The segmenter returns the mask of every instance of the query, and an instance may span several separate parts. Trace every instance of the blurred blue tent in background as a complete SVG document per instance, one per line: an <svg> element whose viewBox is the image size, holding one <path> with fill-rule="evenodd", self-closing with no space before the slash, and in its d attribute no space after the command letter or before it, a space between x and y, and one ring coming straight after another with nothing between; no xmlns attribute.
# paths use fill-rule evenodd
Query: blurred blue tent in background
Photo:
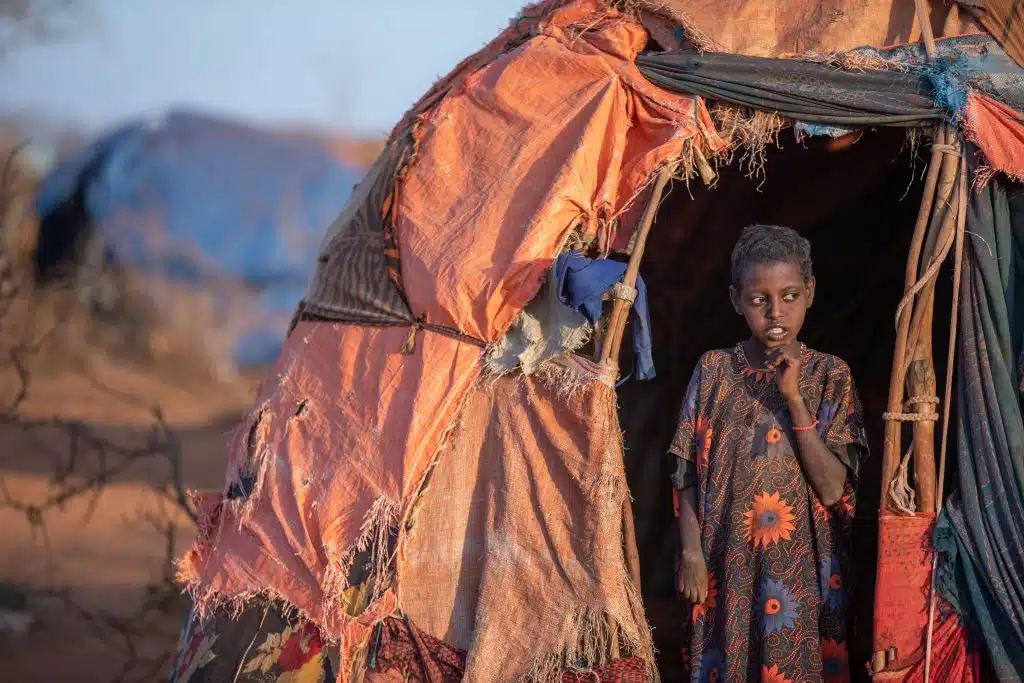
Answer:
<svg viewBox="0 0 1024 683"><path fill-rule="evenodd" d="M151 300L159 307L165 282L183 286L211 295L217 319L231 320L229 351L237 368L272 361L280 347L289 320L312 272L322 237L361 177L361 170L345 163L312 138L260 130L224 120L183 112L173 112L156 120L135 120L103 136L54 168L42 183L35 202L40 224L36 269L43 279L81 269L85 260L141 274Z"/></svg>

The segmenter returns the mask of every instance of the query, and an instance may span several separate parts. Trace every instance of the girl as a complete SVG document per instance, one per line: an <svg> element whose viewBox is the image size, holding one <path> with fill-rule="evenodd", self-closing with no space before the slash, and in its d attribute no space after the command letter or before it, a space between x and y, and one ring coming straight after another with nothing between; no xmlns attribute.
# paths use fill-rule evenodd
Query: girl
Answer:
<svg viewBox="0 0 1024 683"><path fill-rule="evenodd" d="M849 681L845 615L848 529L852 520L858 462L867 452L860 403L847 365L841 359L806 348L798 338L815 293L809 242L789 228L759 225L745 228L732 253L731 305L745 318L752 337L729 350L710 351L703 356L689 384L670 452L676 456L675 485L682 552L678 578L679 591L692 605L689 667L694 681L830 682Z"/></svg>

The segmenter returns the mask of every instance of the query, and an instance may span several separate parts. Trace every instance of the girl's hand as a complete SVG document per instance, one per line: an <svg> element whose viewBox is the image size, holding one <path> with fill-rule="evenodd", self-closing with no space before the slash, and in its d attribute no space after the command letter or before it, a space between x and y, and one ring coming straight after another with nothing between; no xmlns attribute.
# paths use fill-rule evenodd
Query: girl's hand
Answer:
<svg viewBox="0 0 1024 683"><path fill-rule="evenodd" d="M777 357L769 361L776 370L776 380L778 388L783 397L789 401L800 398L799 382L802 364L802 360L799 354L794 354L788 350L777 352Z"/></svg>
<svg viewBox="0 0 1024 683"><path fill-rule="evenodd" d="M683 552L677 579L677 587L683 598L693 604L703 604L708 594L708 572L706 562L702 552Z"/></svg>

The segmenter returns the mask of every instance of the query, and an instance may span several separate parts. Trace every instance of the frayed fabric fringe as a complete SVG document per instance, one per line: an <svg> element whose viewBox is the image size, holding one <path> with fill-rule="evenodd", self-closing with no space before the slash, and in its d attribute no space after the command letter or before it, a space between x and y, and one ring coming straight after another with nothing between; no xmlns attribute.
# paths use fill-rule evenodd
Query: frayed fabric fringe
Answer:
<svg viewBox="0 0 1024 683"><path fill-rule="evenodd" d="M525 673L517 680L523 683L556 683L563 680L564 672L578 671L582 662L592 669L605 667L613 660L625 657L635 657L647 663L647 681L658 680L654 657L653 642L636 591L630 591L630 614L620 620L606 610L586 607L567 611L562 638L563 650L539 656Z"/></svg>
<svg viewBox="0 0 1024 683"><path fill-rule="evenodd" d="M736 161L750 178L763 177L767 148L772 145L778 146L780 132L792 124L774 112L756 111L730 105L716 104L711 108L711 114L720 136L729 142L731 146L721 157L721 162L728 165Z"/></svg>
<svg viewBox="0 0 1024 683"><path fill-rule="evenodd" d="M327 552L331 557L321 583L323 594L322 613L351 616L352 600L346 593L351 587L349 577L353 564L357 557L365 556L369 575L361 587L366 589L363 605L376 603L389 588L394 574L394 561L392 537L396 533L401 508L398 502L381 495L365 516L359 537L351 547L337 553ZM179 561L177 578L194 601L197 614L210 615L215 610L223 610L237 616L248 601L257 598L271 599L294 610L305 619L320 625L326 640L337 640L341 634L325 628L320 619L295 605L283 595L277 586L254 586L227 594L202 577L201 567L208 561L210 552L217 542L223 524L233 524L232 520L224 520L226 500L210 494L195 494L193 500L199 519L198 537L191 550Z"/></svg>
<svg viewBox="0 0 1024 683"><path fill-rule="evenodd" d="M369 588L367 602L375 602L389 586L394 572L394 561L391 538L397 531L401 506L398 502L381 495L375 502L364 518L359 537L353 545L342 553L328 553L338 558L329 564L323 578L322 585L325 613L338 609L351 601L344 595L352 587L349 578L357 558L364 554L369 573L366 582Z"/></svg>

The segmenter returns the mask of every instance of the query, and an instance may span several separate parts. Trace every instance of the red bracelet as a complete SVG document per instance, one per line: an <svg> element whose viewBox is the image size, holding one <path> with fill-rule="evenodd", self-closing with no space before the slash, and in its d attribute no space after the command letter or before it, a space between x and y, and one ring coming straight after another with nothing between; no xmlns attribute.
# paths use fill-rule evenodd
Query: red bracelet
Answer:
<svg viewBox="0 0 1024 683"><path fill-rule="evenodd" d="M819 420L815 419L809 426L803 427L798 427L794 426L792 430L798 432L805 431L809 431L813 429L818 426Z"/></svg>

